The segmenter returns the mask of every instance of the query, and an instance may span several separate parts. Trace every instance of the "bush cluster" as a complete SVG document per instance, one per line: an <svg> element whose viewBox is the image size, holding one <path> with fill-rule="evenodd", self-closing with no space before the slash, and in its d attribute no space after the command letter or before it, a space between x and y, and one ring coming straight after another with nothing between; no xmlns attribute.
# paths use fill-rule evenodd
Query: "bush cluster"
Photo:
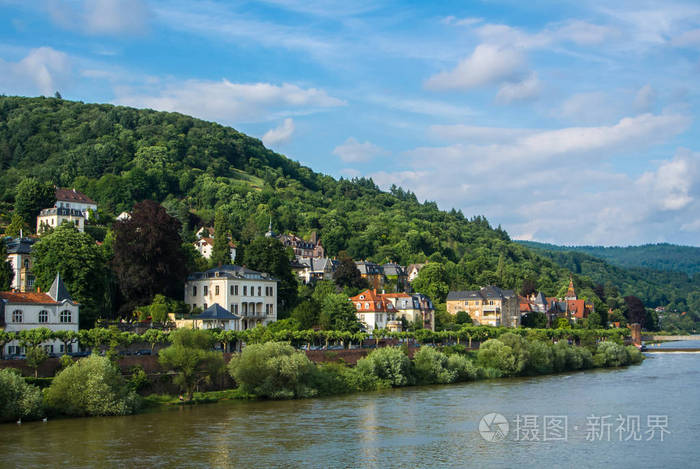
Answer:
<svg viewBox="0 0 700 469"><path fill-rule="evenodd" d="M30 420L39 418L43 415L44 407L41 391L38 387L28 384L22 376L14 369L7 368L0 370L0 422L11 421L16 421L20 419Z"/></svg>

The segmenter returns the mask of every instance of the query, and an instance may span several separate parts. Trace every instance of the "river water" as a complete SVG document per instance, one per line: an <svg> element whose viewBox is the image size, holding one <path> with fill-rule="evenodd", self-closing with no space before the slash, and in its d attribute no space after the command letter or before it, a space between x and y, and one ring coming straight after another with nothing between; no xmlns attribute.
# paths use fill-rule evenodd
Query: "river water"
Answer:
<svg viewBox="0 0 700 469"><path fill-rule="evenodd" d="M700 398L700 353L654 353L640 366L611 370L599 370L532 378L507 379L446 386L416 387L328 398L277 402L223 402L126 417L72 419L0 425L0 467L246 467L534 467L698 467L700 463ZM483 416L500 413L508 424L508 432L501 441L487 441L478 430ZM485 430L500 428L505 434L504 425L486 425ZM483 432L490 440L495 433Z"/></svg>

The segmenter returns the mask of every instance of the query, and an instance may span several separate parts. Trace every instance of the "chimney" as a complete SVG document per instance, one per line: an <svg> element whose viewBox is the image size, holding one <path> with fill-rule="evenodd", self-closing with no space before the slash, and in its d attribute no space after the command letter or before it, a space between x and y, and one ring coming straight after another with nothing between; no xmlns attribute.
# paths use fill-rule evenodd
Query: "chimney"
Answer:
<svg viewBox="0 0 700 469"><path fill-rule="evenodd" d="M41 293L41 287L39 286L37 286L36 289L38 293Z"/></svg>

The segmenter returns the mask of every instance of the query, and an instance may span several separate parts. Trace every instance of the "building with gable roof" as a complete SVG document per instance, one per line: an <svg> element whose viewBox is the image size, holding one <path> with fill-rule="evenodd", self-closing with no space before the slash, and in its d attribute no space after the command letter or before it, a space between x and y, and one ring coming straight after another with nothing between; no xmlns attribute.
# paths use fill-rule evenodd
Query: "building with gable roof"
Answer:
<svg viewBox="0 0 700 469"><path fill-rule="evenodd" d="M434 308L431 300L427 296L418 293L414 294L400 292L394 293L381 294L380 296L391 301L397 311L397 318L403 317L410 323L417 321L421 321L422 328L429 329L435 331Z"/></svg>
<svg viewBox="0 0 700 469"><path fill-rule="evenodd" d="M398 264L393 262L389 262L381 266L385 278L385 282L394 286L396 292L403 292L407 291L409 286L408 275L405 268Z"/></svg>
<svg viewBox="0 0 700 469"><path fill-rule="evenodd" d="M278 280L265 273L234 265L224 265L202 272L194 273L188 276L185 285L184 302L192 308L200 308L205 311L212 305L216 304L229 306L229 310L233 315L240 316L240 326L241 330L253 328L259 325L267 325L277 320L277 298Z"/></svg>
<svg viewBox="0 0 700 469"><path fill-rule="evenodd" d="M310 257L296 256L295 261L292 262L292 269L296 272L298 277L306 284L313 283L320 280L332 280L334 273L340 262L334 259L323 257L318 258Z"/></svg>
<svg viewBox="0 0 700 469"><path fill-rule="evenodd" d="M193 328L200 329L241 330L240 325L241 316L232 313L228 310L217 303L214 303L200 314L192 317L193 321Z"/></svg>
<svg viewBox="0 0 700 469"><path fill-rule="evenodd" d="M376 289L368 289L349 299L356 308L356 314L364 329L370 331L377 329L398 328L396 322L398 311L390 300L377 293Z"/></svg>
<svg viewBox="0 0 700 469"><path fill-rule="evenodd" d="M354 261L360 273L362 278L366 279L370 288L377 290L381 290L384 288L385 280L384 272L381 266L373 262L364 260L365 261Z"/></svg>
<svg viewBox="0 0 700 469"><path fill-rule="evenodd" d="M58 273L48 292L20 292L16 291L0 292L0 326L4 326L4 330L8 332L17 332L44 327L54 331L64 330L77 332L79 327L79 304L72 299L59 274ZM64 350L64 344L57 340L51 340L42 344L48 353L70 353L77 350L77 343L75 350ZM4 355L20 355L26 352L16 339L5 345Z"/></svg>
<svg viewBox="0 0 700 469"><path fill-rule="evenodd" d="M486 286L479 290L467 291L449 291L446 302L447 312L454 315L461 311L466 311L475 324L496 326L515 327L520 326L520 305L518 295L512 290L507 290L492 286Z"/></svg>
<svg viewBox="0 0 700 469"><path fill-rule="evenodd" d="M66 222L72 222L80 232L84 231L85 220L90 219L90 212L97 211L97 206L96 202L74 188L55 188L56 201L54 207L41 210L37 218L37 223L36 232L39 233L43 226L54 228Z"/></svg>

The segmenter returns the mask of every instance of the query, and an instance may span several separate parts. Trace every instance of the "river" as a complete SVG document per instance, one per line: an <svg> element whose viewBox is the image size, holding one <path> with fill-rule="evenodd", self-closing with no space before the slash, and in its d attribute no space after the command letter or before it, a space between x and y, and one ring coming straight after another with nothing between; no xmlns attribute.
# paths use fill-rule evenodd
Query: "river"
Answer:
<svg viewBox="0 0 700 469"><path fill-rule="evenodd" d="M416 387L328 398L275 402L223 402L126 417L71 419L0 425L0 467L225 467L516 467L520 466L579 467L696 467L700 462L700 399L700 354L684 353L654 353L640 366L610 370L599 370L531 378L506 379L447 386ZM509 431L501 441L487 441L478 430L481 418L494 412L504 416ZM481 429L489 430L505 426L492 424ZM490 440L494 433L483 432ZM616 420L622 415L624 425Z"/></svg>

